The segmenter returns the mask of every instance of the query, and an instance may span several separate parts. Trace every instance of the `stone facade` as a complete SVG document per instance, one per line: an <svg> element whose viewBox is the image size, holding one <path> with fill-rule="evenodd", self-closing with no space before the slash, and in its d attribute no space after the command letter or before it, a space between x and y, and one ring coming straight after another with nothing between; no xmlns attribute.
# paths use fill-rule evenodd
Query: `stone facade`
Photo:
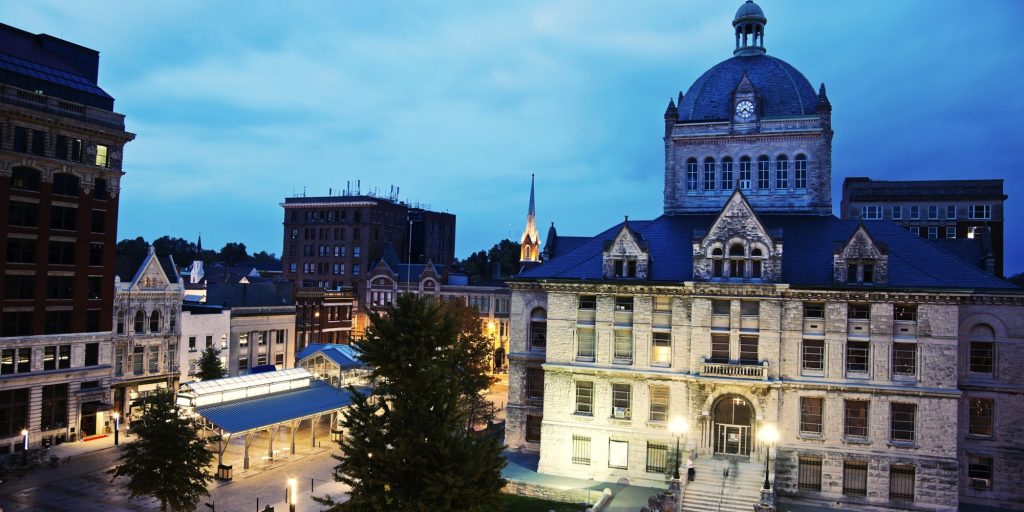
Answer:
<svg viewBox="0 0 1024 512"><path fill-rule="evenodd" d="M835 251L833 273L836 284L845 283L862 284L866 283L886 284L888 279L888 256L886 247L877 245L864 227L860 226L847 243Z"/></svg>

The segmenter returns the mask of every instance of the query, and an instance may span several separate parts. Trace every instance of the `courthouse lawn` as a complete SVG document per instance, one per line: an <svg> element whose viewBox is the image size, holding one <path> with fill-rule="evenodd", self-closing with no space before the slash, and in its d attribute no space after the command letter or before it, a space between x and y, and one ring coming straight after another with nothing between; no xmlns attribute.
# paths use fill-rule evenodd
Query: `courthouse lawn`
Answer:
<svg viewBox="0 0 1024 512"><path fill-rule="evenodd" d="M502 494L505 504L504 510L507 512L546 512L550 511L561 512L580 512L582 509L582 503L577 504L565 503L515 495L507 494Z"/></svg>

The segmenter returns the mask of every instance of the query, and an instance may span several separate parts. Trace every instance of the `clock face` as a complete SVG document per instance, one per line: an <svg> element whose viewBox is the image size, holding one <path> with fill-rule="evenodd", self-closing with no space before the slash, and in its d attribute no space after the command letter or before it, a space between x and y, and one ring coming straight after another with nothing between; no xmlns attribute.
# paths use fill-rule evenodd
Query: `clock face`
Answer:
<svg viewBox="0 0 1024 512"><path fill-rule="evenodd" d="M752 102L745 100L738 102L735 109L737 116L743 119L749 118L753 115L754 111L754 106Z"/></svg>

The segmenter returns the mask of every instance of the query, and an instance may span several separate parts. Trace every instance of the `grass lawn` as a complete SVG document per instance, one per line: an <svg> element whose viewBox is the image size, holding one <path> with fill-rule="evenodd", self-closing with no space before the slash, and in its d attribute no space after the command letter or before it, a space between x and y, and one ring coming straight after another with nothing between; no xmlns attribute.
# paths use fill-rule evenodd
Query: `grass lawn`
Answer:
<svg viewBox="0 0 1024 512"><path fill-rule="evenodd" d="M505 508L505 512L547 512L552 510L556 512L580 512L582 509L582 503L576 504L565 503L509 494L504 494Z"/></svg>

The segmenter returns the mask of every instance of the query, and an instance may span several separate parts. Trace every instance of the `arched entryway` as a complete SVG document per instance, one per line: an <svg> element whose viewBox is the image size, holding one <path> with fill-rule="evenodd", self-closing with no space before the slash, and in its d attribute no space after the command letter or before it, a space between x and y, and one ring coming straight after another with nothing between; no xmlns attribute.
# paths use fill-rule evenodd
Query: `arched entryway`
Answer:
<svg viewBox="0 0 1024 512"><path fill-rule="evenodd" d="M743 397L736 395L728 395L719 399L712 409L712 420L713 448L715 454L746 456L750 455L752 439L752 426L755 415L752 405Z"/></svg>

